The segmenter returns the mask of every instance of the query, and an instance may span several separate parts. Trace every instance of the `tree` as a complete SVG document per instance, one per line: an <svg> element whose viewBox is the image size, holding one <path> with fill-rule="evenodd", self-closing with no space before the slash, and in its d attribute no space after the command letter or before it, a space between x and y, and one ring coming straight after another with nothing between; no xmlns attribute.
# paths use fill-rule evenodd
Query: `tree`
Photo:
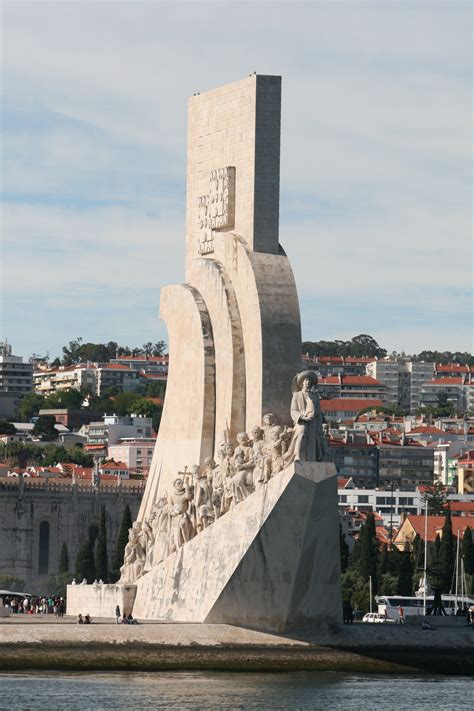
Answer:
<svg viewBox="0 0 474 711"><path fill-rule="evenodd" d="M166 346L165 341L160 341L154 344L150 342L146 343L140 348L135 348L131 349L127 346L122 346L112 340L107 343L94 343L90 342L84 343L82 338L79 337L62 348L63 356L62 363L67 366L87 362L106 363L118 355L149 356L159 356L163 354Z"/></svg>
<svg viewBox="0 0 474 711"><path fill-rule="evenodd" d="M159 405L146 398L138 398L135 402L133 407L135 414L144 416L152 419L153 430L158 431L161 420L162 412L162 407Z"/></svg>
<svg viewBox="0 0 474 711"><path fill-rule="evenodd" d="M116 545L115 553L112 562L111 577L113 583L120 578L120 569L123 564L125 548L128 542L129 530L132 526L132 519L129 505L127 504L124 509Z"/></svg>
<svg viewBox="0 0 474 711"><path fill-rule="evenodd" d="M113 408L115 413L122 416L129 415L135 412L135 405L137 401L141 399L141 396L135 393L127 392L123 392L115 396L113 402Z"/></svg>
<svg viewBox="0 0 474 711"><path fill-rule="evenodd" d="M53 409L57 408L80 409L85 397L85 393L75 388L70 388L68 389L53 393L47 396L44 403L44 407Z"/></svg>
<svg viewBox="0 0 474 711"><path fill-rule="evenodd" d="M359 558L357 568L364 581L368 582L370 577L372 578L373 591L377 591L377 574L378 542L376 536L375 518L373 513L368 513L366 519L366 523L361 526L359 537L360 545Z"/></svg>
<svg viewBox="0 0 474 711"><path fill-rule="evenodd" d="M99 532L96 545L95 556L95 566L97 578L101 579L105 582L108 582L108 571L107 548L106 521L106 515L105 506L102 506L99 527Z"/></svg>
<svg viewBox="0 0 474 711"><path fill-rule="evenodd" d="M56 421L53 415L40 415L36 421L32 431L33 435L43 441L52 441L58 438L58 432L56 429Z"/></svg>
<svg viewBox="0 0 474 711"><path fill-rule="evenodd" d="M89 538L88 540L81 544L78 551L75 568L77 581L81 581L85 578L88 583L92 583L96 577L93 546Z"/></svg>
<svg viewBox="0 0 474 711"><path fill-rule="evenodd" d="M446 512L447 498L446 491L444 486L440 481L436 481L434 484L427 488L423 496L423 501L428 504L428 515L442 515Z"/></svg>
<svg viewBox="0 0 474 711"><path fill-rule="evenodd" d="M474 575L474 545L472 535L472 530L468 525L464 533L461 545L461 551L460 549L461 556L464 562L464 569L467 575Z"/></svg>
<svg viewBox="0 0 474 711"><path fill-rule="evenodd" d="M63 542L61 549L60 555L59 568L59 573L65 573L69 571L69 557L66 542Z"/></svg>
<svg viewBox="0 0 474 711"><path fill-rule="evenodd" d="M404 596L411 596L413 593L413 564L411 558L410 552L407 548L402 554L400 562L397 585L398 594Z"/></svg>
<svg viewBox="0 0 474 711"><path fill-rule="evenodd" d="M343 574L347 570L349 562L349 548L347 543L346 538L342 531L342 527L340 524L339 528L340 536L340 551L341 571Z"/></svg>
<svg viewBox="0 0 474 711"><path fill-rule="evenodd" d="M440 554L439 558L442 572L442 592L449 592L451 588L455 563L455 542L453 537L452 528L451 511L448 509L446 513L445 520L442 531L442 535L440 547Z"/></svg>
<svg viewBox="0 0 474 711"><path fill-rule="evenodd" d="M24 592L25 582L22 578L10 575L0 575L0 589L7 590L14 592Z"/></svg>
<svg viewBox="0 0 474 711"><path fill-rule="evenodd" d="M0 419L0 435L15 435L16 433L16 429L14 425L10 422L5 419Z"/></svg>
<svg viewBox="0 0 474 711"><path fill-rule="evenodd" d="M46 581L46 591L48 595L57 596L55 595L63 596L61 597L66 598L67 586L71 581L71 572L61 572L57 575L49 575Z"/></svg>
<svg viewBox="0 0 474 711"><path fill-rule="evenodd" d="M311 356L338 356L345 357L349 356L362 357L366 356L382 358L387 355L387 350L380 347L373 337L366 334L361 334L354 337L349 341L335 340L337 341L321 341L315 342L307 341L302 343L302 352L307 353Z"/></svg>
<svg viewBox="0 0 474 711"><path fill-rule="evenodd" d="M146 392L146 397L158 397L163 399L165 394L167 380L161 381L152 381L147 383Z"/></svg>
<svg viewBox="0 0 474 711"><path fill-rule="evenodd" d="M16 416L20 422L30 422L32 417L37 416L44 403L44 397L35 391L31 391L24 396L20 402L16 414Z"/></svg>
<svg viewBox="0 0 474 711"><path fill-rule="evenodd" d="M379 594L387 596L393 595L397 595L399 588L398 577L394 576L389 573L384 573L379 579Z"/></svg>
<svg viewBox="0 0 474 711"><path fill-rule="evenodd" d="M93 456L76 447L66 448L53 443L42 445L16 442L5 445L0 443L0 460L4 461L8 461L11 466L20 467L24 467L28 464L35 464L47 466L54 465L59 462L68 463L74 463L86 467L91 467L93 464Z"/></svg>
<svg viewBox="0 0 474 711"><path fill-rule="evenodd" d="M93 548L94 548L97 539L99 534L99 528L95 523L91 523L89 526L88 531L88 537L89 541Z"/></svg>
<svg viewBox="0 0 474 711"><path fill-rule="evenodd" d="M370 606L369 593L369 585L360 575L356 570L349 570L341 576L342 598L344 604L350 603L354 610L365 612L369 610Z"/></svg>

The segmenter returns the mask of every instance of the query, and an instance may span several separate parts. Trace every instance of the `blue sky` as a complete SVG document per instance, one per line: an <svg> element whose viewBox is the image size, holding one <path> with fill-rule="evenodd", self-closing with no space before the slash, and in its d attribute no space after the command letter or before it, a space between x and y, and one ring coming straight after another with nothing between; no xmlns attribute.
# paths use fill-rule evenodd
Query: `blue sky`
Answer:
<svg viewBox="0 0 474 711"><path fill-rule="evenodd" d="M424 348L462 350L472 349L472 258L471 5L467 2L253 2L2 2L2 332L19 355L60 354L61 346L79 335L92 342L113 340L133 346L167 337L165 326L158 318L160 287L183 280L187 96L240 78L252 72L283 75L281 203L281 241L291 261L299 289L304 339L348 338L365 331L387 348L415 352Z"/></svg>

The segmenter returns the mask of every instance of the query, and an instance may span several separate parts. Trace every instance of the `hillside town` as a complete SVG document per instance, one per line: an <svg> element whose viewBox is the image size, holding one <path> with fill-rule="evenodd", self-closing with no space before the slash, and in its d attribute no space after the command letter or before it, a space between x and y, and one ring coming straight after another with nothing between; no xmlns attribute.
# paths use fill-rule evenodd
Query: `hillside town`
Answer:
<svg viewBox="0 0 474 711"><path fill-rule="evenodd" d="M106 535L109 559L114 558L123 516L136 516L151 465L166 388L169 360L164 351L153 355L149 344L146 352L110 353L104 362L65 362L15 356L9 343L0 344L0 504L4 540L8 541L0 556L0 575L11 575L36 586L61 573L61 555L66 549L71 571L85 541L98 530L101 513L106 510ZM419 542L432 548L443 535L444 513L449 510L453 538L471 536L474 525L474 367L468 363L424 361L404 356L302 355L301 370L312 370L318 375L318 390L331 456L337 467L342 548L347 546L348 560L370 523L379 550L412 550ZM428 499L431 503L426 532L423 522ZM164 344L157 344L157 351L162 351Z"/></svg>

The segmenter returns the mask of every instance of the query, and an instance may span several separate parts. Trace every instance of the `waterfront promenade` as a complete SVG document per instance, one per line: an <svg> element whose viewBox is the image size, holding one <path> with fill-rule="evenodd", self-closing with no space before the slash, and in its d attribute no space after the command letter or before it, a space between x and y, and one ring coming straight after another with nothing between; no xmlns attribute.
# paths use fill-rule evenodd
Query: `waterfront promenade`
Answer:
<svg viewBox="0 0 474 711"><path fill-rule="evenodd" d="M89 625L77 625L74 618L52 619L48 616L15 616L0 620L0 671L24 669L51 670L190 670L195 669L253 671L283 671L308 670L375 673L417 673L421 671L452 674L474 675L474 630L468 626L427 631L413 625L381 624L372 625L357 623L334 632L319 633L314 639L269 634L226 625L188 624L149 622L136 625L117 625L114 620L101 619Z"/></svg>

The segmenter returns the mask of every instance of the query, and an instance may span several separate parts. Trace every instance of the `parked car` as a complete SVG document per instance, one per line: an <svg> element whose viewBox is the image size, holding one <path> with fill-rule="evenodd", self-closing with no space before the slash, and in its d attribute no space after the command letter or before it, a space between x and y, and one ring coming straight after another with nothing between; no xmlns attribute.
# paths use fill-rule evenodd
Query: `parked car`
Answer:
<svg viewBox="0 0 474 711"><path fill-rule="evenodd" d="M379 623L392 622L394 621L388 618L383 614L379 613L366 613L362 619L362 622Z"/></svg>

